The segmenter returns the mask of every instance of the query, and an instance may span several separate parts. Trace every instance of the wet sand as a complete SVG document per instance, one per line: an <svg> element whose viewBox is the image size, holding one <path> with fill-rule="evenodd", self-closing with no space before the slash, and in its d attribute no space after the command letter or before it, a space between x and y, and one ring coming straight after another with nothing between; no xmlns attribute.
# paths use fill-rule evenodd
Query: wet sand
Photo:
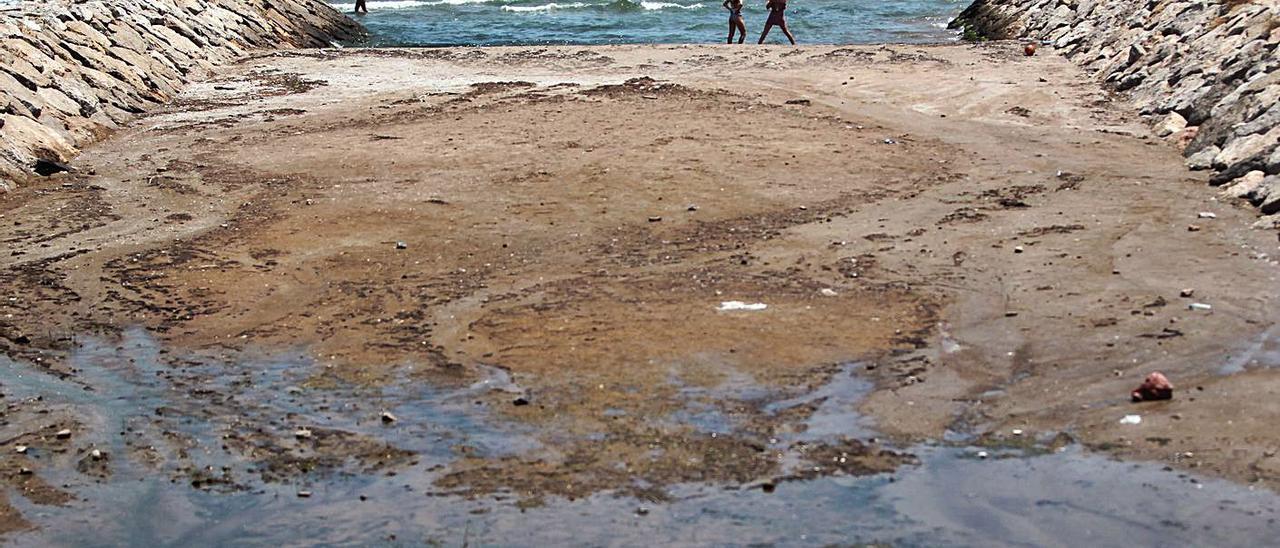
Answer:
<svg viewBox="0 0 1280 548"><path fill-rule="evenodd" d="M78 158L78 171L0 197L0 348L10 357L0 465L11 490L0 530L31 528L30 506L67 504L88 485L148 471L202 492L317 491L345 476L405 475L430 496L489 501L478 509L537 508L617 493L661 508L692 485L773 488L825 478L932 469L918 443L1055 451L1069 446L1274 489L1280 476L1275 325L1275 234L1250 230L1251 210L1222 200L1163 143L1063 58L1023 56L1014 44L769 48L703 46L336 51L265 54L228 69ZM1167 373L1179 390L1170 402L1130 404L1127 393L1154 369ZM732 301L767 305L759 310L721 310ZM1140 426L1119 424L1128 413L1143 416ZM66 385L99 395L86 401Z"/></svg>

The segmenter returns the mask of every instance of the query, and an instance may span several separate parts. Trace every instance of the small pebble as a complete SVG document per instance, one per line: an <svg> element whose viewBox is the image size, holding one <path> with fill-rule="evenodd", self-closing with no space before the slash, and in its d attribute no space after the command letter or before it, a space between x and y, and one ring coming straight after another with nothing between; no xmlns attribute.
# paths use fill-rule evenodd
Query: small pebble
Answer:
<svg viewBox="0 0 1280 548"><path fill-rule="evenodd" d="M59 431L54 435L58 439L66 439L70 438L72 433L70 429L64 429Z"/></svg>

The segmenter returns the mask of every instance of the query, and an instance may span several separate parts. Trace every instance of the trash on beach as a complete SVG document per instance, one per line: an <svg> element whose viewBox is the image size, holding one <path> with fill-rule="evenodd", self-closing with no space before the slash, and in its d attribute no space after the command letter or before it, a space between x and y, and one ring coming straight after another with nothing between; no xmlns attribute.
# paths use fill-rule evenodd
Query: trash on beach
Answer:
<svg viewBox="0 0 1280 548"><path fill-rule="evenodd" d="M649 217L648 218L648 222L653 223L662 221L662 217L660 216L651 216Z"/></svg>
<svg viewBox="0 0 1280 548"><path fill-rule="evenodd" d="M985 459L989 457L989 455L987 451L980 451L975 455L980 459Z"/></svg>
<svg viewBox="0 0 1280 548"><path fill-rule="evenodd" d="M312 431L308 429L304 428L298 428L294 433L295 438L300 439L308 439L312 437Z"/></svg>
<svg viewBox="0 0 1280 548"><path fill-rule="evenodd" d="M24 454L28 451L28 447L24 445L19 445L14 448L16 453L20 454Z"/></svg>
<svg viewBox="0 0 1280 548"><path fill-rule="evenodd" d="M1192 303L1187 306L1191 310L1207 311L1212 310L1212 306L1208 304L1204 303Z"/></svg>
<svg viewBox="0 0 1280 548"><path fill-rule="evenodd" d="M1037 50L1037 45L1034 43L1029 43L1024 46L1024 55L1029 57L1030 56L1034 56Z"/></svg>
<svg viewBox="0 0 1280 548"><path fill-rule="evenodd" d="M1173 386L1165 376L1159 372L1153 372L1149 374L1141 385L1130 394L1133 402L1168 400L1173 398Z"/></svg>
<svg viewBox="0 0 1280 548"><path fill-rule="evenodd" d="M395 248L400 250L407 249L407 246L408 247L406 243L401 241L399 241L395 243Z"/></svg>
<svg viewBox="0 0 1280 548"><path fill-rule="evenodd" d="M827 297L834 297L839 294L833 289L829 288L824 288L820 290L820 294Z"/></svg>
<svg viewBox="0 0 1280 548"><path fill-rule="evenodd" d="M1189 298L1194 296L1195 290L1194 288L1185 288L1180 291L1180 296L1184 298Z"/></svg>
<svg viewBox="0 0 1280 548"><path fill-rule="evenodd" d="M896 140L889 138L887 138L882 141L884 144L891 145L897 144Z"/></svg>
<svg viewBox="0 0 1280 548"><path fill-rule="evenodd" d="M767 309L767 304L763 303L747 303L740 301L727 301L721 303L718 309L720 311L759 311Z"/></svg>
<svg viewBox="0 0 1280 548"><path fill-rule="evenodd" d="M1142 421L1142 416L1134 414L1136 415L1127 415L1120 420L1119 423L1126 425L1139 425Z"/></svg>
<svg viewBox="0 0 1280 548"><path fill-rule="evenodd" d="M1215 213L1209 212L1199 212L1197 217L1204 219L1216 219L1217 217Z"/></svg>

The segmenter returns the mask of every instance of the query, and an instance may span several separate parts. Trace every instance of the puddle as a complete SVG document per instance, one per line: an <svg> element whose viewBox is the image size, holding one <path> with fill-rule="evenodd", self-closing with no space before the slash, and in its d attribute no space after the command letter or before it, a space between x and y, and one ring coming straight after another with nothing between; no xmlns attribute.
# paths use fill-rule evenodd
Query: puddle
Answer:
<svg viewBox="0 0 1280 548"><path fill-rule="evenodd" d="M516 454L541 448L530 431L493 421L478 400L489 392L522 393L503 369L487 367L478 381L437 389L406 376L378 388L342 386L310 387L308 381L324 368L301 352L229 362L166 356L143 331L129 331L119 345L89 344L72 359L79 376L65 381L0 359L6 400L40 396L48 408L73 410L86 423L73 440L78 449L90 443L110 450L112 475L98 482L67 467L42 466L40 474L76 493L68 507L37 506L11 491L12 504L40 528L8 539L19 545L257 546L366 545L506 546L683 544L688 545L813 545L877 543L906 546L989 545L1270 545L1280 534L1280 495L1223 481L1198 479L1148 463L1122 463L1072 447L1048 454L990 450L992 458L976 459L977 449L929 444L906 449L920 460L893 473L859 477L841 475L780 482L770 491L753 486L685 484L668 487L672 502L655 504L605 492L577 501L549 498L542 507L522 508L516 495L500 493L471 500L438 492L433 483L461 445L478 454ZM807 394L779 396L744 375L729 375L715 388L683 388L691 403L684 412L665 419L706 432L731 432L740 426L715 400L755 403L756 412L773 415L804 407L811 408L803 427L780 433L775 447L873 435L872 424L856 413L856 405L873 387L857 375L858 364L845 364L825 384ZM350 464L276 481L262 481L255 473L261 456L229 444L257 428L288 441L296 427L344 432L415 452L412 464L370 471ZM214 490L192 488L183 467L227 475L243 488ZM134 458L147 446L159 454L150 464ZM384 409L399 417L391 426L378 419Z"/></svg>
<svg viewBox="0 0 1280 548"><path fill-rule="evenodd" d="M468 500L423 495L425 476L345 478L317 488L312 498L298 499L290 489L270 488L250 494L219 495L184 489L153 480L83 493L93 508L91 516L83 508L23 509L48 527L18 538L19 544L64 545L247 545L378 544L490 546L678 544L723 545L757 544L812 545L876 543L906 546L1019 545L1270 545L1280 532L1280 496L1217 480L1195 480L1150 464L1125 464L1070 448L1054 455L977 460L969 449L917 446L921 464L890 475L826 478L781 484L772 492L689 485L673 488L674 502L657 505L605 494L574 502L553 501L543 507L521 510L510 501Z"/></svg>

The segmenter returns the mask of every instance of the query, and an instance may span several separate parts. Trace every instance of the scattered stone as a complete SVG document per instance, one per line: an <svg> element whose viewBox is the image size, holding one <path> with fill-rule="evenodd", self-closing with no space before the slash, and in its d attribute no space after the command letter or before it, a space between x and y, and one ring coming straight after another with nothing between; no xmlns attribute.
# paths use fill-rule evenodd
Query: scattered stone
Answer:
<svg viewBox="0 0 1280 548"><path fill-rule="evenodd" d="M14 448L16 453L21 454L26 454L28 450L28 447L24 445L19 445Z"/></svg>
<svg viewBox="0 0 1280 548"><path fill-rule="evenodd" d="M897 141L893 139L889 138L885 138L882 142L888 145L892 145L897 144Z"/></svg>
<svg viewBox="0 0 1280 548"><path fill-rule="evenodd" d="M1141 424L1142 418L1140 415L1133 414L1127 415L1119 420L1120 424L1127 425L1136 425Z"/></svg>
<svg viewBox="0 0 1280 548"><path fill-rule="evenodd" d="M300 439L308 439L312 438L313 434L311 430L304 428L298 428L294 433L295 438Z"/></svg>
<svg viewBox="0 0 1280 548"><path fill-rule="evenodd" d="M1184 298L1189 298L1194 296L1195 292L1195 288L1185 288L1180 291L1180 296Z"/></svg>
<svg viewBox="0 0 1280 548"><path fill-rule="evenodd" d="M91 459L97 461L101 460L106 456L101 450L97 449L93 449L90 453Z"/></svg>
<svg viewBox="0 0 1280 548"><path fill-rule="evenodd" d="M636 515L641 516L645 516L649 514L650 510L644 506L640 506L635 511Z"/></svg>
<svg viewBox="0 0 1280 548"><path fill-rule="evenodd" d="M71 437L72 433L71 429L62 429L55 434L56 439L67 439Z"/></svg>
<svg viewBox="0 0 1280 548"><path fill-rule="evenodd" d="M691 204L687 206L687 211L692 212L698 211L699 209L698 205Z"/></svg>
<svg viewBox="0 0 1280 548"><path fill-rule="evenodd" d="M1203 228L1198 225L1192 224L1193 225L1188 225L1187 230L1188 228L1188 232L1197 232L1201 230Z"/></svg>
<svg viewBox="0 0 1280 548"><path fill-rule="evenodd" d="M524 396L520 396L516 398L512 402L514 406L526 406L530 403L529 399Z"/></svg>
<svg viewBox="0 0 1280 548"><path fill-rule="evenodd" d="M1022 246L1015 246L1014 248L1014 252L1017 253L1023 253L1024 251L1024 247Z"/></svg>
<svg viewBox="0 0 1280 548"><path fill-rule="evenodd" d="M1024 432L1020 429L1014 429L1010 432L1015 436L1022 436Z"/></svg>
<svg viewBox="0 0 1280 548"><path fill-rule="evenodd" d="M308 498L312 496L312 492L310 491L305 490L301 490L297 492L297 497L300 498Z"/></svg>
<svg viewBox="0 0 1280 548"><path fill-rule="evenodd" d="M798 98L796 99L787 100L786 104L790 105L794 105L807 106L811 104L811 100L806 98Z"/></svg>
<svg viewBox="0 0 1280 548"><path fill-rule="evenodd" d="M1153 372L1147 376L1142 384L1138 388L1131 392L1131 401L1136 402L1167 400L1172 399L1174 387L1162 373L1158 372Z"/></svg>
<svg viewBox="0 0 1280 548"><path fill-rule="evenodd" d="M653 223L660 222L664 219L660 216L651 216L649 217L648 218L648 222Z"/></svg>
<svg viewBox="0 0 1280 548"><path fill-rule="evenodd" d="M1199 212L1198 217L1202 219L1217 219L1217 214L1210 212Z"/></svg>
<svg viewBox="0 0 1280 548"><path fill-rule="evenodd" d="M980 459L986 459L989 457L989 453L986 451L980 451L975 455Z"/></svg>
<svg viewBox="0 0 1280 548"><path fill-rule="evenodd" d="M385 424L395 423L398 419L395 415L387 411L383 411L380 416L381 421Z"/></svg>
<svg viewBox="0 0 1280 548"><path fill-rule="evenodd" d="M820 290L820 294L827 297L834 297L838 295L836 291L830 288L824 288Z"/></svg>
<svg viewBox="0 0 1280 548"><path fill-rule="evenodd" d="M402 250L407 249L407 243L401 241L397 241L395 245L395 249Z"/></svg>
<svg viewBox="0 0 1280 548"><path fill-rule="evenodd" d="M767 304L763 303L746 303L742 301L727 301L721 303L718 309L720 311L761 311L767 309Z"/></svg>

